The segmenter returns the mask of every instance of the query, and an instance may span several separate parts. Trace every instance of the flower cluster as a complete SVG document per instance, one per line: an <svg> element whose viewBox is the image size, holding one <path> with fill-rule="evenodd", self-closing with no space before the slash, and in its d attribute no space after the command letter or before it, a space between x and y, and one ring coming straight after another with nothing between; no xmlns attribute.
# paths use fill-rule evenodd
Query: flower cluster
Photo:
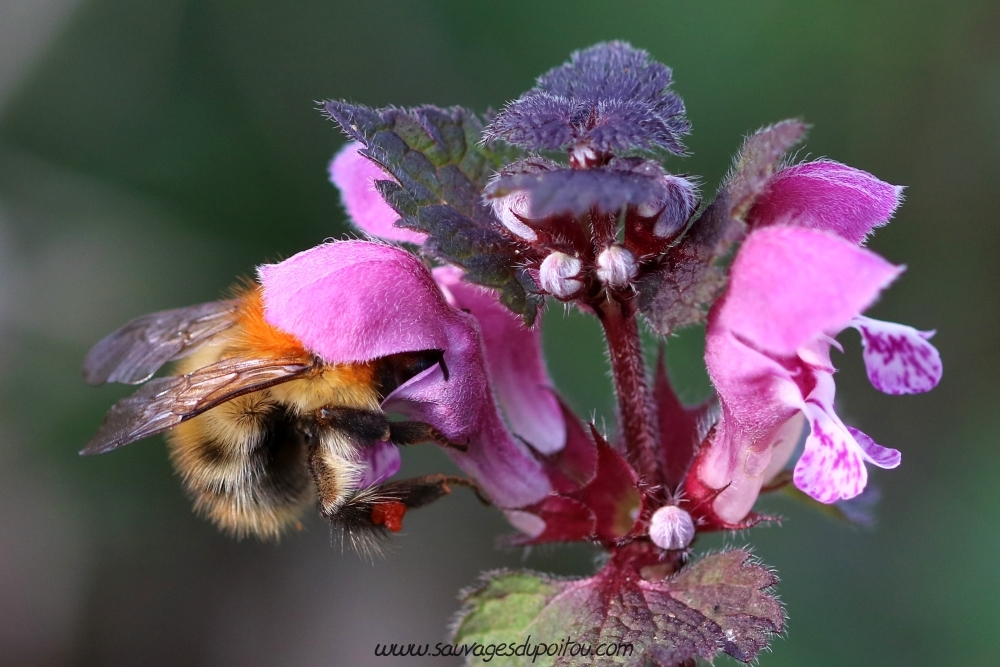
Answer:
<svg viewBox="0 0 1000 667"><path fill-rule="evenodd" d="M653 147L681 153L680 136L688 130L683 104L670 89L671 71L629 46L615 42L575 54L571 62L541 77L536 88L506 107L483 132L484 142L501 140L530 152L500 166L486 184L476 211L512 258L532 296L550 296L598 316L607 334L619 405L620 428L611 443L572 414L551 385L539 347L539 320L530 329L499 300L493 284L466 275L459 261L437 269L408 283L368 268L365 279L343 274L360 302L381 304L389 284L410 314L429 298L445 299L452 313L408 326L392 315L394 351L432 346L422 335L468 312L479 325L451 333L445 359L475 351L473 363L453 361L455 380L419 378L386 400L394 409L421 416L454 438L475 434L505 461L517 455L519 470L465 464L521 532L518 543L594 540L610 548L645 537L662 550L684 549L698 530L746 528L761 518L751 512L760 491L784 469L800 442L804 424L809 432L792 478L801 490L824 504L855 497L866 487L866 462L886 469L899 465L900 452L880 446L835 415L831 347L845 327L860 330L869 377L876 388L891 394L926 392L939 381L942 365L928 333L861 315L902 270L860 246L874 227L887 223L900 202L902 190L867 173L826 159L794 165L782 163L784 152L799 140L804 127L791 120L753 135L714 203L693 221L700 197L692 179L666 172L656 160L629 153ZM401 164L386 157L386 132L360 132L342 103L330 102L327 109L354 139L331 163L330 178L340 189L351 221L370 237L420 246L433 258L452 260L434 249L438 231L423 225L391 196L421 186ZM661 368L650 387L637 335L636 315L641 311L654 327L674 315L663 297L677 293L677 305L689 307L685 294L699 294L707 322L706 362L719 403L689 409L677 401ZM290 259L274 269L297 272L316 253L335 254L337 243ZM434 140L441 135L420 108L407 119ZM718 289L718 261L736 241L743 241ZM350 337L323 321L320 335L339 341L372 338L367 331ZM387 259L407 251L371 241L364 251ZM331 299L295 288L305 310ZM530 151L567 150L566 165ZM276 303L292 300L269 286L269 271L262 280ZM486 384L492 386L506 419L501 423ZM533 492L512 495L499 490L516 483ZM475 377L475 392L454 387ZM516 443L527 443L535 458L527 459ZM333 259L316 270L339 272ZM436 207L450 208L449 192Z"/></svg>
<svg viewBox="0 0 1000 667"><path fill-rule="evenodd" d="M518 530L512 544L584 541L604 546L611 559L594 577L567 583L513 573L492 575L470 594L455 636L468 639L491 620L489 604L526 585L547 610L524 623L548 623L591 639L642 640L642 660L667 665L722 652L749 661L784 624L780 606L768 593L774 577L738 550L682 567L698 532L747 528L766 518L752 511L760 493L790 481L817 502L832 503L860 495L867 483L867 465L894 469L901 456L837 417L831 349L844 328L859 330L869 377L876 388L891 395L929 391L941 378L942 365L928 333L862 315L902 270L861 245L874 228L889 221L901 201L902 189L829 159L793 164L785 156L806 130L799 121L784 121L750 135L711 203L703 206L696 180L666 171L656 156L662 151L683 154L682 136L690 130L669 69L624 43L608 43L574 54L571 61L539 78L536 87L503 109L485 128L473 113L458 108L374 109L332 101L325 108L351 139L330 165L351 222L372 240L333 242L261 270L269 321L333 362L361 361L392 353L440 348L446 363L428 369L386 397L383 407L425 422L469 449L450 453ZM549 298L596 316L605 331L618 406L616 431L609 436L580 420L560 397L547 374L540 344L541 310ZM706 324L706 364L716 395L701 406L683 406L669 384L662 357L650 379L639 338L639 317L661 335L700 321ZM363 483L377 484L398 470L398 455L390 452ZM439 265L429 270L412 251ZM322 303L350 304L328 313ZM799 451L791 474L783 472Z"/></svg>
<svg viewBox="0 0 1000 667"><path fill-rule="evenodd" d="M450 378L435 366L388 396L384 407L427 421L454 440L470 440L468 453L451 453L518 530L511 544L584 541L602 545L612 557L600 574L579 582L572 604L558 585L545 598L582 614L598 598L639 594L656 619L666 601L686 599L677 592L686 552L699 531L748 528L765 518L752 510L761 491L790 481L814 500L828 504L860 495L867 483L867 465L898 467L901 455L840 420L834 409L835 385L830 350L846 327L860 331L869 378L877 389L892 394L924 392L936 386L943 368L928 333L862 315L903 269L861 246L873 228L888 222L901 201L902 189L830 159L794 164L784 156L805 134L802 122L784 121L750 135L712 202L703 206L695 179L667 172L656 157L660 151L684 154L681 138L689 129L681 99L671 91L672 72L642 51L618 42L594 46L538 79L536 87L498 113L486 127L463 109L372 109L331 101L325 108L351 139L330 165L351 222L372 240L333 242L261 271L274 323L344 362L407 350L443 348ZM610 437L578 419L551 384L540 348L541 308L548 297L597 316L606 334L618 408L617 429ZM706 365L717 395L701 406L683 406L671 388L661 358L651 379L639 340L639 317L661 335L696 322L706 322ZM726 638L708 647L669 631L645 655L662 665L723 651L748 661L783 624L780 608L764 606L748 625L709 616ZM352 329L353 310L325 313L319 304L333 301L331 289L380 312L373 330ZM743 555L727 565L760 602L773 581ZM469 596L466 621L483 614L482 601L514 580L499 575ZM430 270L412 258L413 250L441 266ZM708 613L689 598L685 609ZM583 624L584 635L606 632ZM791 476L783 472L799 451ZM406 272L381 270L403 264Z"/></svg>
<svg viewBox="0 0 1000 667"><path fill-rule="evenodd" d="M700 532L748 528L767 518L753 511L760 493L791 482L813 500L829 504L859 496L867 484L868 467L895 468L901 455L837 417L832 349L845 328L859 330L869 379L889 395L925 392L937 385L943 369L928 332L868 318L863 314L903 270L861 246L874 228L888 222L901 202L902 189L830 159L793 164L786 154L803 139L805 125L793 119L764 128L748 137L713 199L704 204L696 179L665 170L664 154L684 155L683 136L691 130L668 68L625 43L611 42L580 51L488 121L463 108L373 109L340 101L325 102L325 111L351 139L329 166L351 222L367 239L332 241L259 270L262 319L299 354L278 364L285 378L363 366L398 355L416 355L412 371L394 381L354 430L354 449L336 454L361 471L349 479L352 497L325 512L330 518L361 510L364 522L398 531L404 513L447 491L442 481L391 487L401 460L386 413L396 413L443 445L484 498L502 510L516 530L509 545L586 541L604 548L608 559L594 576L574 581L534 573L493 572L465 596L466 607L455 628L455 640L487 639L494 624L513 631L538 628L583 641L636 643L640 649L629 664L678 665L724 652L748 663L784 625L783 609L770 592L776 577L739 549L688 562L690 547ZM544 307L555 300L596 317L604 330L617 404L616 430L605 434L575 415L552 384L540 346ZM669 383L662 354L651 376L640 340L640 320L661 336L698 322L706 325L705 363L716 393L700 406L683 405ZM97 452L129 441L114 429L135 426L124 407L98 440ZM322 489L322 459L309 460ZM151 382L144 401L166 386ZM357 498L391 498L391 502L353 502Z"/></svg>

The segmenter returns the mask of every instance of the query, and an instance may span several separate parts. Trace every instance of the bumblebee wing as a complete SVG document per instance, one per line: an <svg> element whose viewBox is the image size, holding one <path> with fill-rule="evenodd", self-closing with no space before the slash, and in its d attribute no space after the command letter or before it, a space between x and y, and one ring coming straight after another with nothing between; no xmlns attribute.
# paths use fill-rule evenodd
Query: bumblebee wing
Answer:
<svg viewBox="0 0 1000 667"><path fill-rule="evenodd" d="M157 312L134 319L96 344L86 357L83 370L85 381L92 385L114 382L138 384L148 380L164 363L190 355L210 338L232 326L237 320L239 300L224 300L177 309Z"/></svg>
<svg viewBox="0 0 1000 667"><path fill-rule="evenodd" d="M159 378L150 381L132 395L117 402L107 414L97 434L80 453L85 455L104 453L149 436L163 432L224 402L245 394L295 379L311 371L315 366L314 361L296 358L256 359L233 358L225 359L185 375Z"/></svg>

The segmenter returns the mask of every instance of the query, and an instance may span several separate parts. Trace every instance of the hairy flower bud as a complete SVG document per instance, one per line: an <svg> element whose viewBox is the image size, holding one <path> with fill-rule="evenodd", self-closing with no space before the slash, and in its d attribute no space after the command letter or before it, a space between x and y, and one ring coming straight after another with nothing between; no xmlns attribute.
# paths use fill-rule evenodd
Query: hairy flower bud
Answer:
<svg viewBox="0 0 1000 667"><path fill-rule="evenodd" d="M673 505L668 505L660 508L652 515L649 530L650 537L654 543L662 549L673 550L686 548L694 538L695 530L693 520L688 512Z"/></svg>
<svg viewBox="0 0 1000 667"><path fill-rule="evenodd" d="M618 288L628 285L638 272L638 265L634 256L630 251L619 245L615 244L603 250L598 256L596 274L603 283L611 287Z"/></svg>
<svg viewBox="0 0 1000 667"><path fill-rule="evenodd" d="M537 234L532 228L523 222L521 218L527 217L530 209L530 196L528 192L519 190L498 198L491 200L493 211L502 224L512 233L518 237L530 242L537 240Z"/></svg>
<svg viewBox="0 0 1000 667"><path fill-rule="evenodd" d="M586 144L579 144L572 147L570 151L569 158L570 165L574 168L579 169L588 168L598 163L599 157L592 147Z"/></svg>
<svg viewBox="0 0 1000 667"><path fill-rule="evenodd" d="M583 286L583 282L577 278L581 270L581 263L579 259L563 252L553 252L545 258L541 265L539 273L540 282L543 289L553 295L560 298L569 298L578 292Z"/></svg>
<svg viewBox="0 0 1000 667"><path fill-rule="evenodd" d="M653 235L659 238L671 238L681 231L697 205L698 201L696 188L692 182L682 177L671 175L664 175L663 182L666 187L666 192L663 197L640 204L637 208L637 213L641 216L647 218L656 217L652 230Z"/></svg>

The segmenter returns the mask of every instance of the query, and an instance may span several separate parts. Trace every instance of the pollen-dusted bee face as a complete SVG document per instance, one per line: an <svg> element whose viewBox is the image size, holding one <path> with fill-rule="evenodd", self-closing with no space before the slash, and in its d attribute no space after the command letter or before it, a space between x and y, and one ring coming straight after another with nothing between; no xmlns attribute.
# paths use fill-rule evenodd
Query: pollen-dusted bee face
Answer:
<svg viewBox="0 0 1000 667"><path fill-rule="evenodd" d="M383 441L399 445L428 441L457 448L427 423L390 421L379 405L388 393L435 364L448 376L440 349L405 352L360 363L327 364L304 348L297 339L265 322L259 290L253 287L234 299L156 313L132 321L97 344L85 360L84 375L89 384L120 382L144 385L134 394L113 405L99 431L81 454L104 453L151 435L166 432L172 462L194 500L196 510L233 535L275 538L298 522L307 508L317 502L321 513L353 535L398 529L405 510L423 505L449 492L449 484L473 485L467 480L436 475L360 488L366 469L366 452ZM176 374L150 380L162 365L177 360Z"/></svg>

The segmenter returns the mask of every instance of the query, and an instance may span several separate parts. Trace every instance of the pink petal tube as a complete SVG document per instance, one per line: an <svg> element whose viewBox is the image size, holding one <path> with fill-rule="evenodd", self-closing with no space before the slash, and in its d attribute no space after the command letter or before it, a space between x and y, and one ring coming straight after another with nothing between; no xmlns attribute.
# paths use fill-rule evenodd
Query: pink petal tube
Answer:
<svg viewBox="0 0 1000 667"><path fill-rule="evenodd" d="M297 337L305 347L328 363L360 362L401 352L441 349L451 377L446 381L439 366L431 367L396 390L385 402L385 407L430 423L454 442L469 444L467 454L450 452L460 467L475 477L487 494L501 507L518 507L535 502L548 493L550 486L541 466L524 445L511 436L501 420L489 386L484 349L475 317L449 306L427 268L415 257L397 247L365 241L344 241L320 245L277 264L261 266L257 271L262 285L266 320L272 325Z"/></svg>
<svg viewBox="0 0 1000 667"><path fill-rule="evenodd" d="M331 181L340 191L343 203L351 222L362 231L372 236L387 240L422 244L425 238L424 234L395 226L400 217L383 199L375 188L374 181L379 180L394 180L392 176L383 171L374 163L360 154L359 149L363 148L362 143L350 142L341 149L329 165L329 176Z"/></svg>
<svg viewBox="0 0 1000 667"><path fill-rule="evenodd" d="M540 321L532 330L525 327L521 319L500 304L493 292L462 280L462 271L453 267L443 267L434 270L433 275L449 302L456 308L470 312L479 323L491 380L511 430L535 449L544 454L552 454L564 448L566 437L566 425L546 367L542 351Z"/></svg>

